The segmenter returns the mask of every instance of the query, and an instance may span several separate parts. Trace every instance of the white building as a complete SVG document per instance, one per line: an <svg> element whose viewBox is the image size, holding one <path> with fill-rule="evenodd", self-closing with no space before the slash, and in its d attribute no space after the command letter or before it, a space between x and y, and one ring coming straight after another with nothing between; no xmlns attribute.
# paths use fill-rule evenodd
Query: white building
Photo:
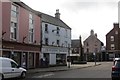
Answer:
<svg viewBox="0 0 120 80"><path fill-rule="evenodd" d="M57 65L62 64L66 64L66 60L68 53L68 45L70 48L71 44L71 28L64 23L60 18L60 15L59 10L56 10L56 12L55 17L42 13L42 43L41 58L47 58L47 59L49 63L49 65L54 65L59 64Z"/></svg>

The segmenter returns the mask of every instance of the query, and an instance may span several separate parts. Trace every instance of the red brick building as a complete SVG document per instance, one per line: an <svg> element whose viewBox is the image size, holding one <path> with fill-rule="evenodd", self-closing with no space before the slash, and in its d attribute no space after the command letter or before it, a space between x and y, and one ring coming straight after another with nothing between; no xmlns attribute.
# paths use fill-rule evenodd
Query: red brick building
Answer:
<svg viewBox="0 0 120 80"><path fill-rule="evenodd" d="M120 57L120 32L119 23L114 23L113 26L114 26L112 30L106 34L106 48L108 55L109 53L109 58L111 59L115 57Z"/></svg>
<svg viewBox="0 0 120 80"><path fill-rule="evenodd" d="M32 68L40 67L39 66L40 49L41 41L41 18L40 13L32 9L28 6L22 2L4 2L0 3L2 4L2 56L11 58L15 60L18 64L27 68L27 69Z"/></svg>

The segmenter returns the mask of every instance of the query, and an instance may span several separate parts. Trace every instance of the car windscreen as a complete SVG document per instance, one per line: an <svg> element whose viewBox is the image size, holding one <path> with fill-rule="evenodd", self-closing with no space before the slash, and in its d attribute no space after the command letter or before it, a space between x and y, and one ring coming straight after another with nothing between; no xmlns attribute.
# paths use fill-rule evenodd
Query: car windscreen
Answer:
<svg viewBox="0 0 120 80"><path fill-rule="evenodd" d="M115 61L115 65L114 63L115 67L120 67L120 61Z"/></svg>

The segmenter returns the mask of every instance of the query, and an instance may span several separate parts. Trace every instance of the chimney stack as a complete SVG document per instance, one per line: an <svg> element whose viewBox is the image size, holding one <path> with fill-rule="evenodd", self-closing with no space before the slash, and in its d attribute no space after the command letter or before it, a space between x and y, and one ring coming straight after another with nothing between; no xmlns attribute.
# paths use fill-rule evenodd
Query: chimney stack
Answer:
<svg viewBox="0 0 120 80"><path fill-rule="evenodd" d="M118 29L119 27L119 23L115 23L113 24L114 28Z"/></svg>
<svg viewBox="0 0 120 80"><path fill-rule="evenodd" d="M60 16L59 9L56 9L55 17L59 19L60 19Z"/></svg>
<svg viewBox="0 0 120 80"><path fill-rule="evenodd" d="M90 34L93 35L94 35L94 30L91 30Z"/></svg>

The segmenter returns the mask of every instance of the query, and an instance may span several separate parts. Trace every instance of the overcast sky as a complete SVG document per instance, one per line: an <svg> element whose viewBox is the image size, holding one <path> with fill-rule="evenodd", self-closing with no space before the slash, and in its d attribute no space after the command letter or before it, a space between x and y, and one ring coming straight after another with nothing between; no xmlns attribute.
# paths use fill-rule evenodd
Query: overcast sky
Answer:
<svg viewBox="0 0 120 80"><path fill-rule="evenodd" d="M60 18L70 27L72 28L72 39L78 39L79 37L80 34L83 42L90 34L90 30L93 29L95 33L97 33L99 39L105 44L106 44L106 39L105 35L113 28L113 23L116 22L114 23L118 22L118 1L120 0L20 0L35 10L37 10L44 13L48 14L52 16L54 16L56 9L59 9L59 11L61 14Z"/></svg>

